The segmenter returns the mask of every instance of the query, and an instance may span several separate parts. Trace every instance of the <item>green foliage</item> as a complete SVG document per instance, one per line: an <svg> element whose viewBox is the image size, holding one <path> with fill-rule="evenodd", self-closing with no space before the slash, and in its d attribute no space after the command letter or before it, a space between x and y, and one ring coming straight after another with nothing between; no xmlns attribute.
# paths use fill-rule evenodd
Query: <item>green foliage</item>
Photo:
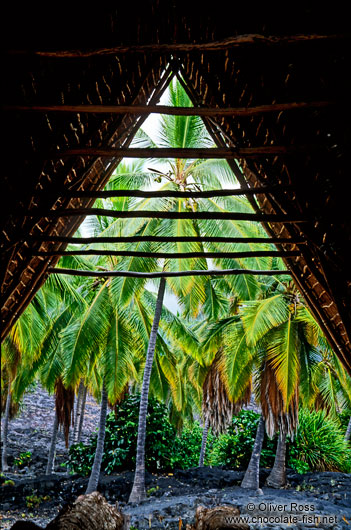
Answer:
<svg viewBox="0 0 351 530"><path fill-rule="evenodd" d="M232 469L246 468L250 459L255 438L258 423L260 415L252 411L241 411L238 415L233 418L232 423L227 432L221 435L214 441L212 450L208 458L211 465L224 465ZM270 467L273 465L275 453L275 441L265 437L261 457L261 467Z"/></svg>
<svg viewBox="0 0 351 530"><path fill-rule="evenodd" d="M305 473L309 471L336 471L351 472L351 449L344 439L344 429L341 429L337 421L328 417L324 411L312 412L303 409L299 415L299 426L294 441L287 439L287 466L292 468L299 473ZM227 433L220 436L214 441L212 450L208 458L211 465L225 465L233 469L246 468L250 459L255 437L259 415L252 411L242 411L239 415L233 418L233 422ZM265 435L260 463L261 467L271 467L274 461L276 446L276 437L271 440Z"/></svg>
<svg viewBox="0 0 351 530"><path fill-rule="evenodd" d="M351 472L351 451L350 447L344 439L344 434L337 421L327 416L325 411L321 410L317 412L313 411L302 410L299 415L299 425L296 436L293 442L289 444L289 448L288 465L294 468L299 472L312 471L332 471Z"/></svg>
<svg viewBox="0 0 351 530"><path fill-rule="evenodd" d="M113 412L108 415L106 422L105 449L102 464L102 470L109 474L115 471L135 469L136 450L140 396L136 395L129 397L116 407L116 414ZM146 468L150 471L165 470L170 468L175 438L175 430L168 420L166 407L154 398L149 399L146 433L146 454L145 458ZM67 464L75 472L86 476L90 472L94 457L97 440L97 434L92 437L89 445L78 444L71 446Z"/></svg>
<svg viewBox="0 0 351 530"><path fill-rule="evenodd" d="M15 486L15 482L12 480L5 480L2 484L2 486L11 486L11 487Z"/></svg>
<svg viewBox="0 0 351 530"><path fill-rule="evenodd" d="M289 467L293 468L297 473L302 474L309 472L310 470L309 464L306 462L299 460L298 456L299 456L298 452L294 446L290 447L290 456L288 461L289 463Z"/></svg>
<svg viewBox="0 0 351 530"><path fill-rule="evenodd" d="M180 436L175 439L173 452L171 460L171 469L186 469L198 466L200 452L202 439L202 428L197 421L191 426L186 425ZM210 431L208 434L206 455L210 453L214 438Z"/></svg>
<svg viewBox="0 0 351 530"><path fill-rule="evenodd" d="M47 501L51 500L51 497L49 496L37 496L37 495L33 493L32 495L28 496L26 496L26 504L27 508L38 508L43 501Z"/></svg>
<svg viewBox="0 0 351 530"><path fill-rule="evenodd" d="M19 456L14 458L14 466L20 469L30 464L32 456L32 453L29 451L25 452L21 452Z"/></svg>
<svg viewBox="0 0 351 530"><path fill-rule="evenodd" d="M155 486L157 487L152 487L148 489L146 493L148 497L152 495L158 491L159 490L159 486Z"/></svg>
<svg viewBox="0 0 351 530"><path fill-rule="evenodd" d="M335 420L329 419L324 411L312 412L301 410L299 417L300 424L294 440L287 440L287 465L299 473L305 473L309 471L330 471L351 472L351 448L344 439L344 431ZM200 452L202 437L202 427L196 422L192 425L186 425L180 436L176 436L175 430L169 422L165 406L155 399L150 399L147 423L146 452L146 468L151 471L171 471L175 469L186 469L197 466ZM117 407L117 416L110 412L107 420L105 446L102 468L107 474L117 471L135 469L135 458L139 404L139 396L131 396ZM245 469L249 463L255 438L259 417L254 411L241 411L233 420L227 432L215 439L210 432L208 438L205 463L214 466L223 465L231 469ZM68 465L73 472L83 475L89 475L94 459L97 436L94 434L89 445L77 444L71 447ZM261 467L272 467L274 462L277 438L270 439L265 435L261 457Z"/></svg>
<svg viewBox="0 0 351 530"><path fill-rule="evenodd" d="M63 466L67 466L70 471L70 474L74 474L76 473L83 476L86 476L90 474L94 459L97 442L97 437L95 434L91 439L89 444L87 446L81 442L77 444L71 444L69 451L69 460L61 464L63 468Z"/></svg>
<svg viewBox="0 0 351 530"><path fill-rule="evenodd" d="M338 416L337 417L340 423L340 429L345 433L347 429L349 421L350 421L351 413L351 409L347 409L338 414Z"/></svg>

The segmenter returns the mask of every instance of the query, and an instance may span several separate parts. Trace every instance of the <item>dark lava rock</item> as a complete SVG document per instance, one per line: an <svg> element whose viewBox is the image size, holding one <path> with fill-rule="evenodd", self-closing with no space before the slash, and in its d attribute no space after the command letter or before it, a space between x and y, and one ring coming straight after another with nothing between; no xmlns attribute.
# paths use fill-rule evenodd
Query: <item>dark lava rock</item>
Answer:
<svg viewBox="0 0 351 530"><path fill-rule="evenodd" d="M30 521L17 521L11 528L11 530L34 530L38 529L43 530L41 526L39 526L34 523Z"/></svg>
<svg viewBox="0 0 351 530"><path fill-rule="evenodd" d="M239 485L243 478L245 472L239 471L228 471L220 468L203 467L199 468L191 468L187 470L175 470L174 477L182 481L208 489L215 488L222 488L237 485Z"/></svg>

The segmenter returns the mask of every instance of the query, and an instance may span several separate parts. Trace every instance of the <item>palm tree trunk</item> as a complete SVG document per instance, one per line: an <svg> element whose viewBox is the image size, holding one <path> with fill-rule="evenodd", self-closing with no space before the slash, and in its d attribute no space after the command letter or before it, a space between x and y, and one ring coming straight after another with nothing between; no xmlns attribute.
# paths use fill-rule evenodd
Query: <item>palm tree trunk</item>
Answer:
<svg viewBox="0 0 351 530"><path fill-rule="evenodd" d="M91 493L97 490L100 474L101 465L104 451L104 444L106 424L107 408L107 394L105 385L105 381L103 383L100 414L99 429L97 442L97 446L94 460L88 484L85 494Z"/></svg>
<svg viewBox="0 0 351 530"><path fill-rule="evenodd" d="M268 486L275 488L283 487L286 483L286 467L285 463L286 457L286 433L281 431L279 435L278 440L276 454L274 464L270 474L268 477L266 482Z"/></svg>
<svg viewBox="0 0 351 530"><path fill-rule="evenodd" d="M348 441L350 440L351 436L351 416L350 418L347 429L345 435L345 440Z"/></svg>
<svg viewBox="0 0 351 530"><path fill-rule="evenodd" d="M252 453L250 461L243 480L240 487L247 489L259 489L259 467L263 441L264 437L264 423L263 418L261 415L260 418L257 429L256 436Z"/></svg>
<svg viewBox="0 0 351 530"><path fill-rule="evenodd" d="M72 441L73 444L77 443L78 436L78 432L80 420L81 408L82 399L84 387L83 381L81 379L79 386L77 398L76 410L74 420L73 440Z"/></svg>
<svg viewBox="0 0 351 530"><path fill-rule="evenodd" d="M79 443L81 439L82 430L84 417L85 411L86 400L87 394L87 388L88 387L84 386L82 400L81 407L81 411L79 421L78 432L77 439L77 443Z"/></svg>
<svg viewBox="0 0 351 530"><path fill-rule="evenodd" d="M10 412L11 398L11 384L9 380L8 386L8 390L6 402L4 415L3 430L2 439L3 443L2 454L2 471L4 472L8 471L9 467L7 461L7 455L8 433L8 429Z"/></svg>
<svg viewBox="0 0 351 530"><path fill-rule="evenodd" d="M209 428L209 420L207 416L203 429L202 437L202 441L199 460L199 467L203 467L204 465L204 461L206 449L207 440Z"/></svg>
<svg viewBox="0 0 351 530"><path fill-rule="evenodd" d="M57 412L55 407L55 413L53 429L50 447L47 465L46 470L46 475L52 474L54 471L54 464L56 449L56 445L58 429L58 417Z"/></svg>
<svg viewBox="0 0 351 530"><path fill-rule="evenodd" d="M136 465L133 487L129 498L129 502L140 502L146 498L145 483L145 451L146 429L146 424L148 404L148 399L150 380L155 350L157 334L162 310L165 287L165 279L161 277L157 298L155 313L150 335L143 378L142 388L140 401L137 446Z"/></svg>

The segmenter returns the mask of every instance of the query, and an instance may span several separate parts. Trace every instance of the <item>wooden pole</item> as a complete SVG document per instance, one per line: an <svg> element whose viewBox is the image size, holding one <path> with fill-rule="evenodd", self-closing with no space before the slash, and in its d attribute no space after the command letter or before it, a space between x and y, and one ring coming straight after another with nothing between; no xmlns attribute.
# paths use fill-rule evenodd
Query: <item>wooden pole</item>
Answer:
<svg viewBox="0 0 351 530"><path fill-rule="evenodd" d="M84 157L95 156L103 158L138 158L155 159L159 158L184 159L214 159L251 158L282 155L289 155L314 151L317 149L321 151L321 146L310 145L302 146L293 146L272 145L270 146L262 146L242 148L142 148L82 147L53 151L47 156L53 158L64 158L74 156L79 156Z"/></svg>
<svg viewBox="0 0 351 530"><path fill-rule="evenodd" d="M207 270L195 270L172 272L160 271L162 272L145 273L133 271L93 271L63 268L49 267L47 270L48 273L62 274L74 276L101 277L123 277L146 278L176 277L195 276L214 276L237 275L267 275L269 276L288 275L292 273L288 270L264 270L242 269L229 269Z"/></svg>
<svg viewBox="0 0 351 530"><path fill-rule="evenodd" d="M44 236L31 236L27 237L22 241L33 242L57 242L75 244L108 243L120 243L149 242L161 243L178 242L183 242L188 243L192 242L225 243L242 243L247 244L251 243L264 244L273 244L277 243L286 244L301 244L307 242L302 238L290 238L268 237L225 237L203 236L180 236L174 237L152 236L125 236L115 237L109 236L87 237L74 237L56 236L52 235Z"/></svg>
<svg viewBox="0 0 351 530"><path fill-rule="evenodd" d="M225 50L239 47L256 46L273 47L281 45L290 45L320 41L342 40L349 37L342 34L301 34L285 36L274 35L270 36L254 33L256 34L248 34L232 36L219 41L215 41L196 43L160 43L120 45L106 48L101 48L90 50L61 50L51 51L39 50L35 51L17 50L10 50L6 53L15 54L36 55L54 58L77 58L112 55L124 53L169 52L212 51Z"/></svg>
<svg viewBox="0 0 351 530"><path fill-rule="evenodd" d="M67 208L47 211L38 209L34 209L26 212L25 215L29 217L49 218L83 216L103 216L115 218L145 218L168 219L192 219L197 220L201 219L212 220L227 220L269 222L302 223L308 220L301 217L292 215L282 215L258 213L226 212L191 212L159 211L140 210L126 211L121 211L99 208Z"/></svg>
<svg viewBox="0 0 351 530"><path fill-rule="evenodd" d="M36 256L43 256L43 257L60 255L61 256L86 256L90 255L95 256L104 256L131 257L157 258L174 259L205 258L227 258L234 259L258 257L289 257L300 256L302 252L296 251L260 251L226 252L186 252L182 253L157 252L146 252L132 251L96 250L90 249L92 250L76 250L62 251L58 250L50 251L35 251L31 252L31 255Z"/></svg>
<svg viewBox="0 0 351 530"><path fill-rule="evenodd" d="M263 105L252 107L230 107L226 108L220 107L173 107L161 105L97 105L93 104L85 105L77 104L79 105L56 104L50 105L6 105L2 108L6 111L17 112L41 112L46 113L50 112L77 113L92 113L96 114L100 113L113 114L132 114L141 115L156 114L182 116L204 116L208 117L219 116L249 116L273 112L277 112L310 108L321 108L336 105L336 101L313 101L309 102L292 102Z"/></svg>
<svg viewBox="0 0 351 530"><path fill-rule="evenodd" d="M152 198L207 198L233 196L267 194L274 193L279 190L285 190L296 189L293 185L278 185L277 186L250 188L246 187L242 188L226 189L220 189L200 191L187 190L183 191L173 190L102 190L98 191L84 190L75 191L64 189L51 190L47 192L41 191L35 192L35 197L39 197L43 195L47 196L70 198L99 198L104 199L108 198L129 197ZM12 195L18 197L18 193Z"/></svg>

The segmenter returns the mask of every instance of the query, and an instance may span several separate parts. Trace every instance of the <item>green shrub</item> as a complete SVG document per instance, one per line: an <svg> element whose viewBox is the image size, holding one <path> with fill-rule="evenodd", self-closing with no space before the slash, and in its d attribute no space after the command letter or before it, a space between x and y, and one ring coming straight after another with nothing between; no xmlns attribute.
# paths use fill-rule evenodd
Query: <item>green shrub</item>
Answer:
<svg viewBox="0 0 351 530"><path fill-rule="evenodd" d="M233 417L232 423L227 432L219 436L213 443L212 451L208 458L211 465L224 465L232 469L246 468L250 460L260 415L253 411L243 410L237 416ZM261 457L261 467L271 467L274 461L276 440L269 440L266 435L264 442Z"/></svg>
<svg viewBox="0 0 351 530"><path fill-rule="evenodd" d="M175 438L173 452L171 460L171 465L172 469L186 469L198 466L202 440L202 435L203 429L197 421L192 425L186 425L183 429L181 435ZM205 464L208 463L208 459L207 455L211 454L211 449L214 439L210 431L207 438L207 440Z"/></svg>
<svg viewBox="0 0 351 530"><path fill-rule="evenodd" d="M50 496L37 496L37 495L33 493L32 495L28 496L26 496L26 504L27 508L31 509L32 508L39 508L40 504L44 501L48 501L52 499L51 498Z"/></svg>
<svg viewBox="0 0 351 530"><path fill-rule="evenodd" d="M5 480L2 484L2 486L15 486L15 482L13 480L9 479L10 480Z"/></svg>
<svg viewBox="0 0 351 530"><path fill-rule="evenodd" d="M294 440L287 440L287 466L300 473L311 471L328 470L351 472L351 446L344 441L344 430L337 421L330 420L323 411L315 412L301 411L299 415L300 424ZM198 466L202 437L202 427L196 422L192 425L186 425L181 435L176 437L175 430L168 420L166 407L154 399L150 399L148 408L146 446L146 468L150 471L171 471L177 468L185 469ZM107 418L104 456L101 468L107 473L124 470L135 470L135 463L140 396L131 396L117 407L117 414L110 413ZM209 433L206 452L205 464L214 466L223 465L231 469L246 469L250 459L260 415L252 411L241 411L233 420L227 432L215 438ZM87 445L80 443L71 447L68 465L73 472L83 475L89 474L94 460L97 438L96 433ZM277 437L271 440L265 435L260 463L261 467L272 467L275 456Z"/></svg>
<svg viewBox="0 0 351 530"><path fill-rule="evenodd" d="M24 467L29 465L32 459L32 453L29 451L25 452L21 452L19 456L14 458L14 466L20 469Z"/></svg>
<svg viewBox="0 0 351 530"><path fill-rule="evenodd" d="M299 415L299 426L293 441L287 439L287 466L292 468L299 473L305 473L309 471L336 471L351 472L351 449L344 439L344 431L337 420L333 420L327 417L324 411L312 412L303 409ZM239 415L233 418L232 424L226 433L220 436L214 441L211 454L207 457L212 465L224 465L232 469L246 468L250 460L258 423L259 415L252 411L241 411ZM260 467L272 467L275 457L277 437L271 440L265 435L260 463Z"/></svg>
<svg viewBox="0 0 351 530"><path fill-rule="evenodd" d="M39 495L39 496L34 493L32 494L34 495L28 495L26 498L26 504L27 508L39 508L40 504L45 501L51 501L51 497L48 495L42 496L44 495Z"/></svg>
<svg viewBox="0 0 351 530"><path fill-rule="evenodd" d="M344 433L341 431L339 422L330 418L326 415L325 411L312 412L305 410L301 410L299 414L299 426L294 441L289 443L288 458L288 466L292 467L298 471L302 468L303 472L308 470L313 471L334 471L351 472L351 449L344 439Z"/></svg>
<svg viewBox="0 0 351 530"><path fill-rule="evenodd" d="M115 471L124 470L135 470L135 465L140 395L129 397L116 407L116 415L113 411L107 416L104 452L102 464L102 470L109 474ZM174 450L175 430L168 420L166 407L155 399L149 398L146 432L146 453L145 460L146 468L150 471L167 470L171 468L172 455ZM97 440L97 434L94 434L87 446L81 443L71 446L67 464L73 472L85 475L89 474L93 463Z"/></svg>

